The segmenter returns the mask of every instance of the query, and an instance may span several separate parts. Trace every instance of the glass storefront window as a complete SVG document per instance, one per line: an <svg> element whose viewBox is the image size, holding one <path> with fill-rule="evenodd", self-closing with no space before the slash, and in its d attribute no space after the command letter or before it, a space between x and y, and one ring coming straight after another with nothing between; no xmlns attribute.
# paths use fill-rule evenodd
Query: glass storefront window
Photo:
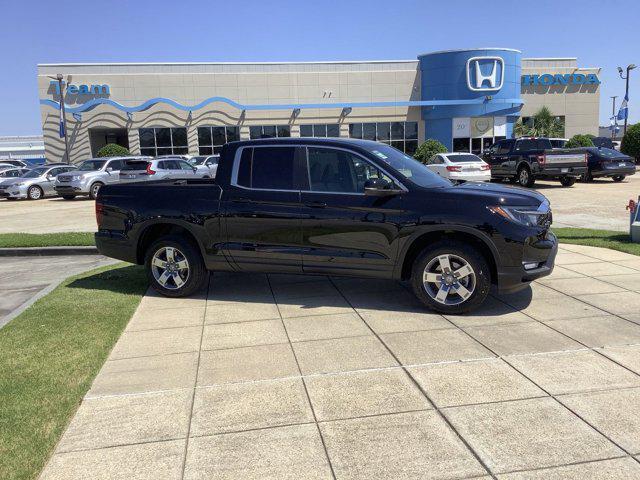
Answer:
<svg viewBox="0 0 640 480"><path fill-rule="evenodd" d="M390 145L407 154L413 155L418 147L418 122L379 122L377 123L355 123L349 125L349 137L376 141Z"/></svg>
<svg viewBox="0 0 640 480"><path fill-rule="evenodd" d="M175 128L145 128L139 129L140 150L142 155L155 156L175 154L184 154L188 153L187 133L186 128L177 127Z"/></svg>
<svg viewBox="0 0 640 480"><path fill-rule="evenodd" d="M290 129L289 125L283 125L277 126L269 125L267 126L250 126L250 139L272 138L285 137L290 137Z"/></svg>
<svg viewBox="0 0 640 480"><path fill-rule="evenodd" d="M238 141L240 137L239 131L239 127L233 126L207 126L203 127L198 127L198 132L199 154L204 155L219 154L221 151L224 144L234 141Z"/></svg>
<svg viewBox="0 0 640 480"><path fill-rule="evenodd" d="M313 125L300 125L300 137L314 137L318 138L333 137L339 137L339 124L315 124Z"/></svg>

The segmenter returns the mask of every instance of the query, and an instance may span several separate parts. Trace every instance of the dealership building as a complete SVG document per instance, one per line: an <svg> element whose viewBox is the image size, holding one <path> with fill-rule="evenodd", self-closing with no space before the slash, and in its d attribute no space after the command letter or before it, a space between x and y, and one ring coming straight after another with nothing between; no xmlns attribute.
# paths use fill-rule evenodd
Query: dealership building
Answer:
<svg viewBox="0 0 640 480"><path fill-rule="evenodd" d="M65 140L61 135L60 99L64 97L67 140L72 162L92 157L108 142L125 146L134 154L209 154L218 152L225 142L241 139L276 137L335 136L371 139L389 144L411 154L424 139L435 138L452 150L480 153L495 140L513 136L515 123L521 118L526 122L544 105L563 122L565 138L580 133L598 134L600 68L579 67L576 58L523 58L520 51L504 47L434 52L418 55L417 60L241 63L176 63L38 64L38 83L46 156L50 162L64 159ZM62 85L55 79L62 75Z"/></svg>

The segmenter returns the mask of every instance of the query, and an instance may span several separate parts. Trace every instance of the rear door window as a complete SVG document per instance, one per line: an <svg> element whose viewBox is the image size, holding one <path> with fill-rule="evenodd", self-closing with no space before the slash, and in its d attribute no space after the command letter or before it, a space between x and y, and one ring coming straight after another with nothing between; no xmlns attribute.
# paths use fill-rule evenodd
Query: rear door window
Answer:
<svg viewBox="0 0 640 480"><path fill-rule="evenodd" d="M238 170L237 184L249 188L275 190L296 190L294 178L296 159L296 147L255 147L243 149Z"/></svg>
<svg viewBox="0 0 640 480"><path fill-rule="evenodd" d="M147 166L149 162L145 161L126 161L124 165L122 166L121 170L124 171L129 171L146 170Z"/></svg>

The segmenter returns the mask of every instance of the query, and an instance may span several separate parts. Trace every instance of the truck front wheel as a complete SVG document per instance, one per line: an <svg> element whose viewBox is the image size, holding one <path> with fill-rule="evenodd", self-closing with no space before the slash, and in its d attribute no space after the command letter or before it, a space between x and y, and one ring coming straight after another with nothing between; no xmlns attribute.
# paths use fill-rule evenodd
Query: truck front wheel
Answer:
<svg viewBox="0 0 640 480"><path fill-rule="evenodd" d="M560 177L560 182L563 187L569 187L575 184L577 179L576 177L572 177L564 176L565 177Z"/></svg>
<svg viewBox="0 0 640 480"><path fill-rule="evenodd" d="M145 265L149 281L152 287L161 294L168 297L183 297L188 296L202 289L206 286L208 275L202 256L197 246L187 239L177 235L167 235L156 240L146 252Z"/></svg>
<svg viewBox="0 0 640 480"><path fill-rule="evenodd" d="M529 168L523 165L518 169L516 177L516 181L520 186L524 187L529 188L533 186L535 182L535 180Z"/></svg>
<svg viewBox="0 0 640 480"><path fill-rule="evenodd" d="M461 242L451 241L446 242L442 241L429 246L419 255L414 264L412 270L411 282L414 293L421 302L430 309L446 314L455 314L467 312L477 308L485 301L491 286L490 270L486 260L480 252L474 248Z"/></svg>

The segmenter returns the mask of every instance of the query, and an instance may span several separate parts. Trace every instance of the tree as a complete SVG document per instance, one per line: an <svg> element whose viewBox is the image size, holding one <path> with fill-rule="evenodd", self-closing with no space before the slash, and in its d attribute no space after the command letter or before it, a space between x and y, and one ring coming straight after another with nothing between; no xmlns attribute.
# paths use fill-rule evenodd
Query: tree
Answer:
<svg viewBox="0 0 640 480"><path fill-rule="evenodd" d="M595 136L587 134L576 134L566 143L565 148L593 147L594 145L592 139Z"/></svg>
<svg viewBox="0 0 640 480"><path fill-rule="evenodd" d="M628 128L626 133L623 137L621 144L621 152L634 158L638 161L640 160L640 123L636 123L636 124L629 127Z"/></svg>
<svg viewBox="0 0 640 480"><path fill-rule="evenodd" d="M532 125L526 125L520 117L516 123L514 130L516 136L525 136L548 137L555 138L564 136L564 124L559 117L553 115L545 105L532 116Z"/></svg>
<svg viewBox="0 0 640 480"><path fill-rule="evenodd" d="M129 156L130 154L129 150L121 145L115 144L107 144L99 150L96 156L99 157L110 157L125 156Z"/></svg>
<svg viewBox="0 0 640 480"><path fill-rule="evenodd" d="M436 140L432 139L428 139L418 147L414 155L414 157L422 163L426 164L430 163L434 156L440 153L446 153L448 150L442 143Z"/></svg>

